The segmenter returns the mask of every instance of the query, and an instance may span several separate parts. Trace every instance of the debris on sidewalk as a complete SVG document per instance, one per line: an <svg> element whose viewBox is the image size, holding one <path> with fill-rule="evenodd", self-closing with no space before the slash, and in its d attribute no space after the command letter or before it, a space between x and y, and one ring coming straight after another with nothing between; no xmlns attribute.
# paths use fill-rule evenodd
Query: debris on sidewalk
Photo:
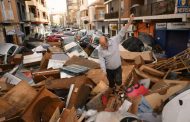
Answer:
<svg viewBox="0 0 190 122"><path fill-rule="evenodd" d="M17 54L13 55L11 60L6 64L0 64L0 121L17 121L36 122L40 121L47 122L53 122L57 121L64 122L116 122L135 121L139 122L143 121L152 122L164 122L173 121L178 118L190 118L186 115L182 115L180 112L187 113L189 107L186 103L189 99L189 85L190 81L189 77L185 77L189 72L190 56L189 49L171 58L162 60L158 59L155 60L153 52L133 52L123 51L121 52L122 62L122 85L119 89L109 88L109 83L106 75L101 69L99 64L86 58L74 55L73 57L69 57L65 51L63 50L61 42L48 42L50 45L45 48L41 46L36 48L34 52L29 51L24 54ZM175 118L171 116L176 115Z"/></svg>

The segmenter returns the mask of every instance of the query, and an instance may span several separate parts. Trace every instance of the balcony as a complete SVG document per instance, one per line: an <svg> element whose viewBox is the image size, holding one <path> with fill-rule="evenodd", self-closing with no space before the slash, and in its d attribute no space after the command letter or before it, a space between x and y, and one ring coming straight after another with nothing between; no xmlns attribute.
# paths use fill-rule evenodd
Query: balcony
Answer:
<svg viewBox="0 0 190 122"><path fill-rule="evenodd" d="M114 13L109 13L105 14L105 19L114 19L119 17L119 12L112 12Z"/></svg>
<svg viewBox="0 0 190 122"><path fill-rule="evenodd" d="M104 0L104 4L107 4L113 0Z"/></svg>
<svg viewBox="0 0 190 122"><path fill-rule="evenodd" d="M105 18L105 14L96 14L94 17L94 21L103 21Z"/></svg>

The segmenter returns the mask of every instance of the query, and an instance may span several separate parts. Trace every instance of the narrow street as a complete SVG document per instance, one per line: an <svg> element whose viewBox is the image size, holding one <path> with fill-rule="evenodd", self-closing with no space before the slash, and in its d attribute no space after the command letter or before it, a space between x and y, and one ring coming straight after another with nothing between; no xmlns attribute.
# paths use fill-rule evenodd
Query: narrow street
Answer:
<svg viewBox="0 0 190 122"><path fill-rule="evenodd" d="M190 122L190 117L188 114L190 111L190 0L0 0L0 103L0 122Z"/></svg>

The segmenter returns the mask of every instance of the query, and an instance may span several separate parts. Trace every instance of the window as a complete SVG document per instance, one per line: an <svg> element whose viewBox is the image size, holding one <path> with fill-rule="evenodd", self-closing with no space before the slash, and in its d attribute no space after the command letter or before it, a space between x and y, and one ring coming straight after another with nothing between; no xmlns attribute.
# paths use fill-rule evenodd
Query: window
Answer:
<svg viewBox="0 0 190 122"><path fill-rule="evenodd" d="M121 0L121 11L123 14L124 10L124 0Z"/></svg>

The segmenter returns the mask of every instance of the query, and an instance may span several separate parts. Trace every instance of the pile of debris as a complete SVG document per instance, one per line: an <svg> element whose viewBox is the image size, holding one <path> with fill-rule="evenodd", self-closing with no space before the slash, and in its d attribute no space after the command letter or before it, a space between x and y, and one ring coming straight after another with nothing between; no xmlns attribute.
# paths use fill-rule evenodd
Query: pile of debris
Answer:
<svg viewBox="0 0 190 122"><path fill-rule="evenodd" d="M9 122L13 121L40 122L93 122L124 122L128 121L165 122L176 122L180 121L187 122L190 118L187 114L190 107L187 103L190 101L189 92L189 84L190 80L189 76L190 66L190 48L181 53L171 58L158 61L154 60L152 52L121 52L122 62L122 75L123 87L118 91L113 91L108 88L108 80L100 68L99 64L95 62L81 57L75 56L71 58L64 54L61 48L55 47L49 47L48 49L37 53L37 48L34 53L26 54L17 54L13 56L9 64L0 65L0 71L1 75L0 82L0 121L4 121Z"/></svg>

